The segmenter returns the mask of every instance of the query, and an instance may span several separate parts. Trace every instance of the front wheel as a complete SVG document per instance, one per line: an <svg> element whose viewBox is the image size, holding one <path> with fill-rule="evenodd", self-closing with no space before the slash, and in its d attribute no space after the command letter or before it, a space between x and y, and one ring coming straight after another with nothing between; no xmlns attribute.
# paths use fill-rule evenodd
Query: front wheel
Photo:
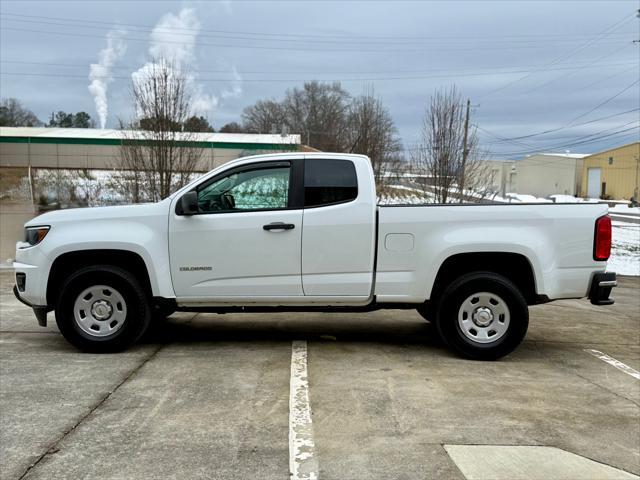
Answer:
<svg viewBox="0 0 640 480"><path fill-rule="evenodd" d="M519 290L509 279L491 272L475 272L461 277L450 284L443 292L436 315L436 324L439 334L446 343L463 356L471 359L492 360L500 358L510 353L522 342L528 327L528 309L526 301Z"/></svg>
<svg viewBox="0 0 640 480"><path fill-rule="evenodd" d="M81 350L91 352L111 352L123 350L136 341L148 327L151 317L151 308L146 293L135 276L123 269L108 265L102 265L83 268L67 277L61 289L55 311L56 322L60 331L69 342Z"/></svg>

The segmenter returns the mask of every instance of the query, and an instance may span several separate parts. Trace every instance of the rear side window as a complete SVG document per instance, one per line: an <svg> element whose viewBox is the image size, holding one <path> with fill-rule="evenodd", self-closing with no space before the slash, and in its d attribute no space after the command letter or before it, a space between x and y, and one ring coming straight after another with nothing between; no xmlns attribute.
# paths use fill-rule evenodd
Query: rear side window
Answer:
<svg viewBox="0 0 640 480"><path fill-rule="evenodd" d="M305 207L312 207L342 203L354 200L358 193L357 178L354 163L348 160L318 159L307 159L305 162L304 181Z"/></svg>

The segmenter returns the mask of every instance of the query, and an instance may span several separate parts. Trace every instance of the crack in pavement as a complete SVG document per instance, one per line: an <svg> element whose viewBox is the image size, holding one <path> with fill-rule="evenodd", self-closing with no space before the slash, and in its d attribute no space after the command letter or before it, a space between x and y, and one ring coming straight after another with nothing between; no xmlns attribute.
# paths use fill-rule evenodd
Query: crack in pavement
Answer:
<svg viewBox="0 0 640 480"><path fill-rule="evenodd" d="M94 406L90 408L88 412L81 416L70 428L66 430L55 440L49 445L46 449L18 478L22 480L47 457L59 451L58 447L65 439L69 435L98 409L124 384L133 377L151 360L152 360L165 345L160 345L139 364L129 371L122 380L105 394Z"/></svg>

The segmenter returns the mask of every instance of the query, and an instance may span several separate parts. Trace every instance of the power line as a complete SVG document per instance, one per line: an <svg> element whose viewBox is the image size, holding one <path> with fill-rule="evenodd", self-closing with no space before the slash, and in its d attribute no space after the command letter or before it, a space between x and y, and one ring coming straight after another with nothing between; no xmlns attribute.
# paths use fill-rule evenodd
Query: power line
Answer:
<svg viewBox="0 0 640 480"><path fill-rule="evenodd" d="M586 112L578 116L571 120L568 124L570 124L583 117L588 115L594 111L607 104L634 86L640 83L640 78L626 87L622 90L611 97L602 102Z"/></svg>
<svg viewBox="0 0 640 480"><path fill-rule="evenodd" d="M626 111L598 118L590 121L572 125L570 126L564 126L552 129L544 130L545 131L530 134L516 137L502 137L485 129L482 130L501 140L491 143L504 143L502 142L517 143L515 141L556 132L562 130L569 128L573 128L599 122L600 121L631 113L640 111L640 108L634 108Z"/></svg>
<svg viewBox="0 0 640 480"><path fill-rule="evenodd" d="M513 156L544 152L549 152L556 149L559 149L584 143L588 143L615 135L620 135L632 130L640 128L640 125L628 126L632 124L639 123L639 121L632 121L624 124L598 131L587 135L577 136L570 142L563 142L539 146L533 146L529 149L524 150L498 153L494 153L494 155L508 156L513 154ZM475 128L497 138L503 138L498 135L477 125L474 125Z"/></svg>
<svg viewBox="0 0 640 480"><path fill-rule="evenodd" d="M452 73L427 75L405 76L369 77L320 79L320 81L327 82L349 82L407 80L419 80L433 78L470 77L487 76L493 76L496 72L479 72L475 73ZM0 71L0 75L15 76L25 76L63 78L78 78L87 79L88 75L56 73L24 72L12 72ZM242 82L269 83L302 82L312 80L309 78L256 78L244 79L243 77ZM234 78L216 78L198 77L197 82L227 82L234 81ZM130 79L130 77L122 75L102 76L96 76L92 78ZM569 70L577 67L559 67L553 70ZM502 73L523 73L528 70L517 70Z"/></svg>
<svg viewBox="0 0 640 480"><path fill-rule="evenodd" d="M568 128L574 127L577 125L572 125L575 121L588 115L621 95L640 82L640 79L635 81L611 97L602 102L571 120L560 127L555 128L522 136L514 137L501 137L501 141L512 143L519 143L518 140L521 140L547 134L556 132ZM590 123L589 121L584 124ZM631 111L638 110L635 109Z"/></svg>
<svg viewBox="0 0 640 480"><path fill-rule="evenodd" d="M357 52L364 53L388 53L411 52L424 52L428 50L436 51L440 52L445 51L461 51L468 52L472 48L447 48L440 46L435 46L429 49L423 48L350 48L311 48L307 46L293 47L286 47L262 45L250 45L238 44L197 42L196 45L202 47L231 48L258 50L293 51L314 52L351 53ZM52 35L91 38L107 39L107 35L100 35L84 33L78 33L9 27L3 27L2 31L14 31ZM492 50L541 49L546 48L544 45L536 44L527 46L519 46L493 47ZM148 38L142 38L126 36L121 36L123 40L146 43L150 42ZM161 43L183 45L187 44L191 45L194 42L184 42L166 39ZM475 45L479 48L487 48L480 45Z"/></svg>
<svg viewBox="0 0 640 480"><path fill-rule="evenodd" d="M601 56L586 65L582 68L578 70L579 71L606 58L608 58L625 49L634 44L629 43L625 45ZM542 88L563 78L574 75L578 71L574 72L569 72L554 78L544 83L526 91L525 94L529 94ZM617 72L614 76L618 74Z"/></svg>
<svg viewBox="0 0 640 480"><path fill-rule="evenodd" d="M609 137L618 136L624 133L640 129L640 125L636 125L624 129L604 134L603 133L611 129L609 129L596 133L582 137L578 137L577 141L564 143L553 145L547 145L539 148L527 150L508 152L504 152L494 155L507 156L517 156L565 148L578 146L591 143L596 142Z"/></svg>
<svg viewBox="0 0 640 480"><path fill-rule="evenodd" d="M557 57L553 60L539 67L538 69L510 82L481 96L480 99L487 97L505 89L529 77L535 73L552 66L567 59L580 52L597 41L604 36L606 37L612 29L622 25L634 18L635 14L627 15L623 18L600 32L583 44L576 48Z"/></svg>
<svg viewBox="0 0 640 480"><path fill-rule="evenodd" d="M284 71L280 70L274 71L241 71L241 75L250 74L263 74L267 75L280 74L299 74L314 75L333 74L346 75L377 74L422 74L428 77L417 77L420 78L429 78L428 74L442 72L443 76L455 75L458 76L495 75L497 69L515 68L519 70L514 71L500 72L498 73L521 73L527 71L534 66L513 66L509 67L496 67L484 69L486 72L480 71L470 68L456 70L444 69L418 70L402 71L403 70L381 71L339 71L335 72L327 71ZM47 66L77 68L87 69L89 63L77 64L73 64L49 62L36 62L13 60L0 60L0 63L27 65ZM566 66L557 68L551 70L582 70L586 66L597 66L592 64L567 64ZM189 73L221 73L230 74L229 70L188 69ZM620 62L605 64L598 64L597 68L606 67L626 66L633 63L635 69L636 61L630 62ZM114 70L122 70L130 72L137 70L140 66L127 65L111 67ZM393 77L396 78L405 78L403 77ZM300 81L294 79L291 81Z"/></svg>
<svg viewBox="0 0 640 480"><path fill-rule="evenodd" d="M627 132L640 127L637 125L626 129L616 130L636 122L629 122L626 124L606 129L589 135L578 137L574 137L573 141L560 143L539 147L531 147L525 150L508 152L494 153L491 155L498 156L502 156L513 157L525 155L542 154L556 150L566 149L568 147L574 147L591 143L611 137L628 136ZM477 128L493 136L499 137L480 127ZM538 162L542 165L546 165L553 162L545 161ZM525 143L520 145L526 146Z"/></svg>
<svg viewBox="0 0 640 480"><path fill-rule="evenodd" d="M521 39L508 36L456 37L437 36L429 37L378 37L374 36L358 37L345 35L341 36L328 36L281 33L267 33L213 30L186 28L165 28L156 26L124 23L105 22L90 20L79 20L60 17L47 17L32 15L23 15L0 13L0 17L7 17L6 20L23 23L30 23L71 27L111 29L115 27L123 27L134 28L136 33L165 32L173 35L196 36L208 38L217 38L241 40L254 40L280 42L329 43L341 45L348 39L351 43L374 44L394 44L430 42L436 40L446 40L450 42L490 42L498 40L502 43L506 41L513 43L551 42L556 44L560 41L565 42L571 42L580 41L580 37L570 36L555 38L546 35L541 38ZM615 34L620 36L632 34L634 32L622 32ZM56 21L34 20L29 19L36 18ZM335 40L326 40L331 38Z"/></svg>

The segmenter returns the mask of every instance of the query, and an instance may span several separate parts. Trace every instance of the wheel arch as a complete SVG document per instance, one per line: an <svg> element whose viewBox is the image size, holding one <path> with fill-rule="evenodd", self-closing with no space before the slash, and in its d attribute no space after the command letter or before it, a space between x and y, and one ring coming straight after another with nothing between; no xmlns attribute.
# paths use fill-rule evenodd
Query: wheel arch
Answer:
<svg viewBox="0 0 640 480"><path fill-rule="evenodd" d="M438 269L430 295L429 299L436 299L451 282L462 275L477 271L486 271L502 275L514 283L519 289L529 305L545 302L544 296L538 295L535 272L532 264L526 256L518 253L498 252L473 252L471 253L460 253L450 256L444 260Z"/></svg>
<svg viewBox="0 0 640 480"><path fill-rule="evenodd" d="M123 269L135 275L144 289L150 297L153 295L149 272L148 268L142 256L135 252L116 249L90 249L67 252L60 255L54 260L50 269L47 285L46 296L48 305L54 305L56 299L65 277L68 273L87 266L96 265L112 265Z"/></svg>

